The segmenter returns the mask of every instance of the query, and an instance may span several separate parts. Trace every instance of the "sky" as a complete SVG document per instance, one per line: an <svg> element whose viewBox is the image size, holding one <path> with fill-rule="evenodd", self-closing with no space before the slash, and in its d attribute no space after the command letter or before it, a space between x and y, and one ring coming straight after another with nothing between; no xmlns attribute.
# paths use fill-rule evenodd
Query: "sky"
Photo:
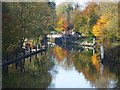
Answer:
<svg viewBox="0 0 120 90"><path fill-rule="evenodd" d="M56 4L57 5L58 5L63 2L77 2L82 5L87 2L91 0L54 0Z"/></svg>
<svg viewBox="0 0 120 90"><path fill-rule="evenodd" d="M82 5L86 4L85 3L90 1L91 2L118 2L120 0L52 0L50 1L55 1L56 5L58 5L63 2L77 2Z"/></svg>

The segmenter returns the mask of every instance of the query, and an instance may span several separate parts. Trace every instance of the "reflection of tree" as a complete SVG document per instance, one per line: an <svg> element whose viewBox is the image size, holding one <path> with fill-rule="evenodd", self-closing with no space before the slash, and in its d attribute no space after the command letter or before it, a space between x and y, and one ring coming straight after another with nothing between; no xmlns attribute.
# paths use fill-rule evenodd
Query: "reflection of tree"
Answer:
<svg viewBox="0 0 120 90"><path fill-rule="evenodd" d="M75 55L76 59L74 60L74 64L77 71L82 72L87 80L91 82L91 84L96 81L94 80L99 76L95 76L97 72L95 68L92 64L90 60L91 59L92 51L86 51L82 52L80 54L78 53L75 54L76 56ZM94 74L95 74L95 75L94 76Z"/></svg>
<svg viewBox="0 0 120 90"><path fill-rule="evenodd" d="M73 54L65 50L58 46L55 46L53 49L53 54L57 60L59 64L61 64L62 67L67 70L72 69L73 65L72 64L72 59L74 58L71 58L75 55L71 55Z"/></svg>
<svg viewBox="0 0 120 90"><path fill-rule="evenodd" d="M100 72L100 65L99 60L100 62L98 55L97 54L93 54L91 58L92 62L92 63L95 67L98 72L99 74Z"/></svg>
<svg viewBox="0 0 120 90"><path fill-rule="evenodd" d="M120 49L120 46L118 46L111 48L110 46L108 50L108 47L105 51L105 57L106 55L105 59L104 63L105 61L105 66L110 69L109 70L115 77L116 75L117 80L116 81L118 82L114 84L116 84L116 88L120 88L120 68L119 70L120 64L120 57L119 53Z"/></svg>
<svg viewBox="0 0 120 90"><path fill-rule="evenodd" d="M97 72L95 72L99 75L98 76L95 80L95 82L94 82L98 89L99 88L105 88L109 87L109 83L110 81L109 76L110 78L110 73L107 67L105 70L104 74L103 76L101 72L100 68L101 70L100 59L100 55L96 53L92 55L91 59L92 63L94 66ZM109 75L108 76L108 74L109 74Z"/></svg>
<svg viewBox="0 0 120 90"><path fill-rule="evenodd" d="M73 69L73 63L69 60L66 58L61 64L61 65L65 70L69 70Z"/></svg>
<svg viewBox="0 0 120 90"><path fill-rule="evenodd" d="M63 52L65 51L61 48L60 48L57 50L62 52L59 54L56 55L61 55L65 56L61 59L61 60L59 64L62 64L62 67L66 68L67 70L71 67L75 66L75 68L78 72L83 73L83 74L87 80L92 84L90 85L100 88L105 88L110 87L110 86L110 85L114 85L110 82L114 82L117 81L117 77L118 78L120 78L115 76L120 76L119 73L119 69L118 69L120 64L116 61L119 61L119 58L112 55L114 55L113 53L110 57L110 55L106 55L107 53L105 52L105 59L103 59L103 63L102 64L100 56L101 54L100 46L96 46L96 50L94 51L96 51L92 56L92 50L85 50L81 52L68 52L67 50L67 55L62 55L65 53ZM101 73L101 69L104 69L104 73L103 70ZM118 79L118 85L120 80ZM112 60L116 59L117 60L113 61ZM55 54L56 56L55 52L54 51L54 56ZM57 58L58 60L60 59L58 58ZM113 62L110 62L111 60ZM104 68L102 67L103 65L104 67ZM114 53L116 52L111 52ZM111 87L114 87L112 86L111 86Z"/></svg>
<svg viewBox="0 0 120 90"><path fill-rule="evenodd" d="M57 46L56 45L53 49L53 53L55 57L55 59L56 57L59 63L61 61L64 60L67 55L67 51L62 49L61 47Z"/></svg>
<svg viewBox="0 0 120 90"><path fill-rule="evenodd" d="M44 54L43 53L41 57L41 54L38 54L37 57L35 56L32 57L32 61L30 63L29 58L27 61L26 59L25 66L25 72L21 72L17 71L13 68L9 68L10 71L12 71L8 73L8 75L4 73L3 76L3 87L10 87L15 88L13 87L20 88L27 88L25 87L30 88L44 88L48 87L49 83L50 85L51 80L51 76L48 72L49 68L52 67L49 59L48 54L47 56Z"/></svg>
<svg viewBox="0 0 120 90"><path fill-rule="evenodd" d="M96 51L97 51L96 53L92 55L92 53L91 55L92 51L84 51L80 53L74 53L76 58L74 58L73 62L77 71L82 72L87 80L90 81L91 85L95 86L96 87L105 88L109 86L111 81L114 81L116 78L114 73L110 72L108 67L104 66L104 73L102 76L100 70L101 66L100 57L100 52L99 48L100 50L99 46Z"/></svg>
<svg viewBox="0 0 120 90"><path fill-rule="evenodd" d="M65 68L66 70L70 70L73 69L73 65L74 67L73 62L75 55L74 54L68 51L66 59L64 63L64 66L67 66Z"/></svg>

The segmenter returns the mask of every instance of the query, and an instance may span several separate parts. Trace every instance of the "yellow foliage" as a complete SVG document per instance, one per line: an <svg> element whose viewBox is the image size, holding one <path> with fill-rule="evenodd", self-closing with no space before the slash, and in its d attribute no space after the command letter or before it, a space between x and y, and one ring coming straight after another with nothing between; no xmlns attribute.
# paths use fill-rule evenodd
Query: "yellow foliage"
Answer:
<svg viewBox="0 0 120 90"><path fill-rule="evenodd" d="M57 27L57 28L54 29L60 31L62 30L61 27Z"/></svg>
<svg viewBox="0 0 120 90"><path fill-rule="evenodd" d="M99 29L100 31L100 26L98 25L94 25L92 31L92 33L96 36L100 36L100 32Z"/></svg>
<svg viewBox="0 0 120 90"><path fill-rule="evenodd" d="M105 25L107 21L103 16L101 16L99 21L100 23Z"/></svg>
<svg viewBox="0 0 120 90"><path fill-rule="evenodd" d="M99 20L97 22L93 27L92 32L94 35L98 37L101 36L101 35L103 31L103 29L106 25L107 21L102 15Z"/></svg>

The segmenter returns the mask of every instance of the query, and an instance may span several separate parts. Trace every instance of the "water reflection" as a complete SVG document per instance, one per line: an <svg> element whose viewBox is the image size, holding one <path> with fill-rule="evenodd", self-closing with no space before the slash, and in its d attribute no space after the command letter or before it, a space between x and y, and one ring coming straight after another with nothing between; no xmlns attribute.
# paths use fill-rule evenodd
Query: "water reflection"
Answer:
<svg viewBox="0 0 120 90"><path fill-rule="evenodd" d="M2 82L3 88L44 88L48 87L49 83L50 85L51 80L51 76L48 72L48 70L53 66L49 63L51 63L46 52L43 52L41 56L41 53L35 55L31 57L31 61L30 62L30 58L26 58L25 62L24 64L20 63L25 61L24 60L17 62L17 68L14 67L16 67L15 64L11 64L8 69L8 73L3 72L3 78Z"/></svg>
<svg viewBox="0 0 120 90"><path fill-rule="evenodd" d="M75 46L70 46L70 43L68 48L67 49L67 45L61 44L63 45L57 44L60 46L55 46L53 49L53 55L51 55L55 58L52 58L53 62L59 66L59 67L60 68L55 70L60 73L55 74L57 73L53 74L52 72L53 68L51 71L52 78L55 78L51 80L53 81L52 82L48 88L71 88L95 88L93 87L102 88L111 88L115 87L116 80L117 78L114 74L110 72L108 67L104 66L105 64L103 63L104 59L104 47L102 45L95 47L97 48L91 47L80 47L81 51L80 53L78 48L77 50ZM81 79L84 82L86 83L81 83ZM63 52L67 51L66 52L66 53ZM70 51L72 50L73 52ZM70 47L72 48L69 48Z"/></svg>
<svg viewBox="0 0 120 90"><path fill-rule="evenodd" d="M8 69L8 73L3 72L3 88L10 87L18 87L27 88L25 87L34 88L108 88L119 87L120 83L120 69L119 71L120 62L119 64L120 57L115 54L117 49L118 51L119 49L120 48L115 48L110 50L106 50L102 44L95 47L84 47L71 44L68 45L64 44L58 44L53 47L48 47L48 49L44 52L40 53L28 58L24 61L24 60L17 62L17 67L16 69L16 64L11 64Z"/></svg>

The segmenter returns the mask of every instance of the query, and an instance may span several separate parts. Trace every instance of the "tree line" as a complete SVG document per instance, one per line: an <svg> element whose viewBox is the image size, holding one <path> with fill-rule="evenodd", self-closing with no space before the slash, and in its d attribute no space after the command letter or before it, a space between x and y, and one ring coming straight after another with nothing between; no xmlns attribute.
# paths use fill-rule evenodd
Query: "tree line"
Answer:
<svg viewBox="0 0 120 90"><path fill-rule="evenodd" d="M112 2L98 2L100 3L92 2L86 3L86 5L82 6L77 3L73 3L73 2L70 3L66 2L62 3L56 7L54 2L7 2L3 2L2 5L2 27L3 31L2 36L2 44L3 52L7 52L11 49L8 48L14 47L14 48L18 47L22 47L25 38L36 38L40 36L41 35L50 33L51 28L52 29L55 29L61 31L66 31L70 23L71 24L74 26L74 30L79 32L83 34L82 35L89 37L96 37L99 41L100 42L105 43L107 46L111 44L112 43L117 43L120 39L120 34L119 36L120 31L118 29L118 3Z"/></svg>
<svg viewBox="0 0 120 90"><path fill-rule="evenodd" d="M120 39L120 34L119 36L120 31L118 29L118 3L112 2L89 2L84 5L84 7L76 3L70 3L66 2L61 4L57 7L57 16L59 17L56 30L62 30L60 31L66 30L67 24L68 26L67 17L68 17L67 12L69 9L70 17L69 23L72 23L74 25L75 31L82 33L82 35L89 37L96 37L99 41L101 43L105 43L106 45L110 45L112 43L117 43ZM69 6L72 8L65 8Z"/></svg>

